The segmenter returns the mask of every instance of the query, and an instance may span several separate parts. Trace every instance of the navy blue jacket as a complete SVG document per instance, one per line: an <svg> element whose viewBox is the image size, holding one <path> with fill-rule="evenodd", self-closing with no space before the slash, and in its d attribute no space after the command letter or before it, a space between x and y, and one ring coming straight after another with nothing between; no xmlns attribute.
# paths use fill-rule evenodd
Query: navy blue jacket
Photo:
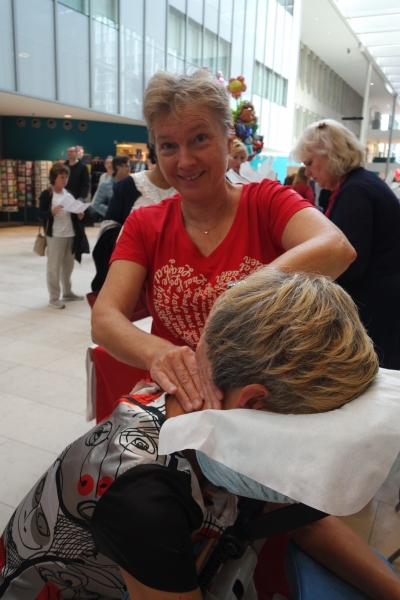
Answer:
<svg viewBox="0 0 400 600"><path fill-rule="evenodd" d="M400 203L387 185L374 173L360 167L353 170L348 174L337 195L329 218L346 236L357 252L357 258L337 280L340 285L346 289L358 306L360 317L375 345L384 367L400 369Z"/></svg>

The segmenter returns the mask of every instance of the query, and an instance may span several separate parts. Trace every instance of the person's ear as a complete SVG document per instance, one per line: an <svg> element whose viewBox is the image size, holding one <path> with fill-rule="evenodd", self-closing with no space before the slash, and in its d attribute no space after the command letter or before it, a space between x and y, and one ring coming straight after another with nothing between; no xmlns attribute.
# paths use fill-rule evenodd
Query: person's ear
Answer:
<svg viewBox="0 0 400 600"><path fill-rule="evenodd" d="M236 399L235 404L235 408L245 408L259 410L266 410L266 401L270 393L268 389L264 386L260 384L251 384L243 387L240 391Z"/></svg>
<svg viewBox="0 0 400 600"><path fill-rule="evenodd" d="M234 137L234 136L233 132L228 135L228 155L232 154L231 153Z"/></svg>

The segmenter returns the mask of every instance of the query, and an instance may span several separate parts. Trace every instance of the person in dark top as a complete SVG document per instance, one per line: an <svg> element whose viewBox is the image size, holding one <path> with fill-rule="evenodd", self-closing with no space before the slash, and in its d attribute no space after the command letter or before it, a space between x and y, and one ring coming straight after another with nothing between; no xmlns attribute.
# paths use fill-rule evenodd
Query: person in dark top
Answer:
<svg viewBox="0 0 400 600"><path fill-rule="evenodd" d="M201 600L192 541L215 537L236 518L236 501L230 493L207 482L193 456L183 451L161 456L158 451L159 434L166 420L181 416L183 411L176 397L148 383L146 387L121 398L111 415L65 449L16 508L0 541L0 598L34 600L47 598L68 599L120 599L126 585L133 600ZM202 355L218 385L224 388L224 410L244 408L277 412L325 412L350 401L369 387L377 374L378 364L371 341L365 333L349 296L330 279L269 268L251 276L222 295L212 309L203 336ZM400 579L346 526L333 516L290 533L301 548L337 574L375 598L400 600ZM250 447L248 452L259 455L260 449Z"/></svg>
<svg viewBox="0 0 400 600"><path fill-rule="evenodd" d="M363 147L348 129L336 121L328 119L311 125L302 134L292 155L306 165L306 175L313 178L321 187L332 191L325 215L345 234L357 253L357 258L337 280L349 293L358 306L360 317L375 345L382 367L400 370L400 204L390 188L375 174L363 168L365 152Z"/></svg>
<svg viewBox="0 0 400 600"><path fill-rule="evenodd" d="M70 173L68 184L66 189L77 199L84 201L88 195L89 191L90 183L88 168L82 161L77 158L77 151L75 146L72 146L67 149L68 160L65 164L69 167Z"/></svg>
<svg viewBox="0 0 400 600"><path fill-rule="evenodd" d="M110 200L108 206L104 219L107 220L113 220L121 224L123 224L129 215L136 200L142 195L136 187L133 178L129 175L114 185L113 190L113 195Z"/></svg>

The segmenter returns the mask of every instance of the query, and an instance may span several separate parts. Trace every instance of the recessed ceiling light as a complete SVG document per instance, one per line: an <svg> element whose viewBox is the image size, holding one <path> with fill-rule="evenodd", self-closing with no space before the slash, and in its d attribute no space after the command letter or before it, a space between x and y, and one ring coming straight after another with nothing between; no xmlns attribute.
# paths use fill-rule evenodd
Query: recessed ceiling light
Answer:
<svg viewBox="0 0 400 600"><path fill-rule="evenodd" d="M369 84L372 86L375 84L372 82Z"/></svg>
<svg viewBox="0 0 400 600"><path fill-rule="evenodd" d="M71 118L72 115L67 114L63 116L65 117L63 118Z"/></svg>
<svg viewBox="0 0 400 600"><path fill-rule="evenodd" d="M315 18L316 21L320 20L318 19L320 18Z"/></svg>
<svg viewBox="0 0 400 600"><path fill-rule="evenodd" d="M331 33L332 32L327 32L327 35L330 35Z"/></svg>
<svg viewBox="0 0 400 600"><path fill-rule="evenodd" d="M23 58L27 58L31 55L28 53L19 53L19 57Z"/></svg>

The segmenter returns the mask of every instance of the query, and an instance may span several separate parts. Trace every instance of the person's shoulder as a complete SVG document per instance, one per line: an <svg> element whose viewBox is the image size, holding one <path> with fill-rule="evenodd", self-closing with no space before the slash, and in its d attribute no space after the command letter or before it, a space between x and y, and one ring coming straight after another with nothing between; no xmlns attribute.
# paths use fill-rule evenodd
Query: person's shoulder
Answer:
<svg viewBox="0 0 400 600"><path fill-rule="evenodd" d="M342 188L345 190L351 187L355 187L362 188L366 194L372 198L376 195L385 197L385 198L394 200L398 203L397 199L388 185L376 173L362 167L358 167L348 174Z"/></svg>
<svg viewBox="0 0 400 600"><path fill-rule="evenodd" d="M119 181L113 183L113 187L114 191L118 191L127 190L131 189L136 188L135 183L132 176L128 175Z"/></svg>

